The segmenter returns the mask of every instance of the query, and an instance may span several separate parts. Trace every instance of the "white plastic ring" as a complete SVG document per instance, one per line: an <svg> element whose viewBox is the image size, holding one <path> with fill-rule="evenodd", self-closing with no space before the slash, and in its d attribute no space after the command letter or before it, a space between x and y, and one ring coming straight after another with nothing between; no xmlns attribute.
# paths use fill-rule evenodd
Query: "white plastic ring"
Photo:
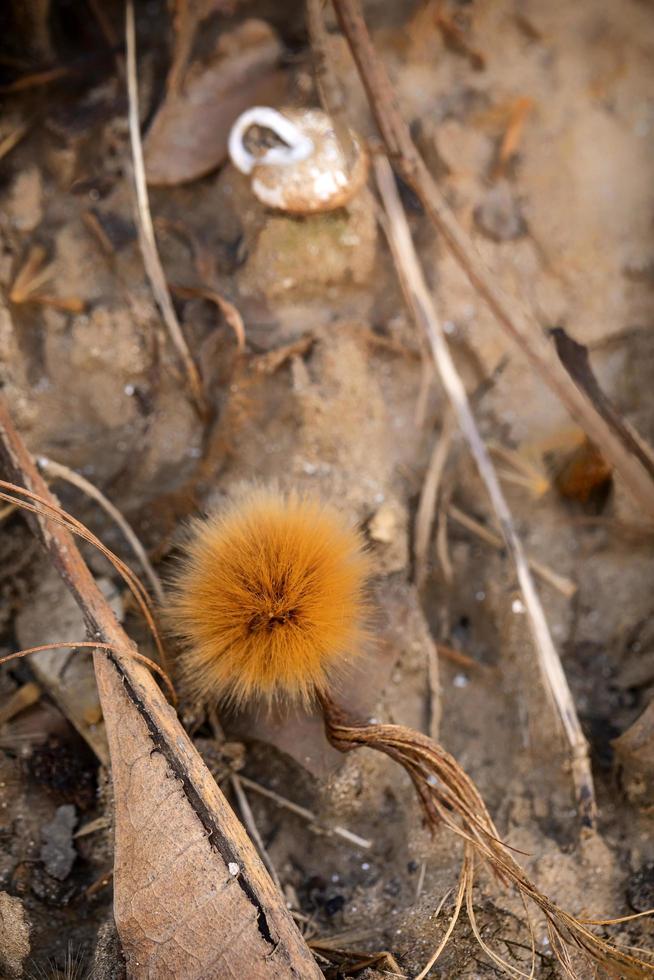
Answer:
<svg viewBox="0 0 654 980"><path fill-rule="evenodd" d="M231 160L242 173L249 175L255 166L288 165L305 160L313 154L315 148L313 141L300 130L297 126L275 109L262 106L255 106L242 113L233 125L229 135L228 149ZM246 132L253 126L269 129L287 145L268 148L261 156L254 156L244 147L243 140Z"/></svg>

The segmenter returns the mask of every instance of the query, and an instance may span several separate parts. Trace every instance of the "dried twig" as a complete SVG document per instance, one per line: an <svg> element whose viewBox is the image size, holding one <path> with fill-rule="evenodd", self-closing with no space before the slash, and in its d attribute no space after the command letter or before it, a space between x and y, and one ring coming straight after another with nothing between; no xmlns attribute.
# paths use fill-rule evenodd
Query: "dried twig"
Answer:
<svg viewBox="0 0 654 980"><path fill-rule="evenodd" d="M315 814L310 810L292 801L248 778L239 773L239 779L244 785L263 796L273 801L278 805L303 818L312 826L321 833L334 834L361 848L368 849L372 847L372 842L340 826L331 827L320 824Z"/></svg>
<svg viewBox="0 0 654 980"><path fill-rule="evenodd" d="M136 57L136 44L133 0L126 0L126 46L127 64L128 112L138 219L139 242L146 271L154 295L175 348L184 366L194 402L201 417L206 418L210 412L198 370L190 353L174 308L157 248L149 204L139 120L138 83Z"/></svg>
<svg viewBox="0 0 654 980"><path fill-rule="evenodd" d="M436 643L439 656L444 658L464 669L472 672L477 671L484 673L490 673L491 669L488 665L482 663L476 660L469 655L441 643Z"/></svg>
<svg viewBox="0 0 654 980"><path fill-rule="evenodd" d="M453 504L448 507L448 516L497 550L504 551L505 544L500 536ZM528 564L531 569L542 581L546 582L567 598L571 598L577 592L577 585L570 579L561 575L535 559L528 558Z"/></svg>
<svg viewBox="0 0 654 980"><path fill-rule="evenodd" d="M453 581L454 575L449 549L448 524L448 508L454 488L452 482L448 481L444 486L438 504L436 516L436 533L435 538L436 554L445 581L448 585Z"/></svg>
<svg viewBox="0 0 654 980"><path fill-rule="evenodd" d="M0 161L24 138L29 128L28 124L21 124L2 138L0 141Z"/></svg>
<svg viewBox="0 0 654 980"><path fill-rule="evenodd" d="M16 504L9 503L5 506L0 508L0 524L11 515L17 508Z"/></svg>
<svg viewBox="0 0 654 980"><path fill-rule="evenodd" d="M30 680L15 691L0 708L0 726L5 724L18 714L35 704L40 699L42 692L38 684Z"/></svg>
<svg viewBox="0 0 654 980"><path fill-rule="evenodd" d="M265 846L254 817L253 813L239 777L236 773L231 773L230 778L230 784L236 797L243 821L257 849L262 860L278 890L283 894L283 889L278 874Z"/></svg>
<svg viewBox="0 0 654 980"><path fill-rule="evenodd" d="M89 497L98 503L119 527L142 566L157 601L163 604L164 594L160 579L151 564L143 546L132 528L122 514L105 496L100 490L82 476L64 465L41 455L37 460L40 470L55 479L62 479L79 489Z"/></svg>
<svg viewBox="0 0 654 980"><path fill-rule="evenodd" d="M442 714L442 687L440 681L439 648L430 635L427 644L427 676L429 692L429 712L428 731L431 738L437 741L439 737Z"/></svg>
<svg viewBox="0 0 654 980"><path fill-rule="evenodd" d="M426 578L429 547L440 481L447 459L454 431L454 416L449 408L444 415L440 433L435 443L426 473L421 492L415 522L414 547L414 580L418 589L422 588Z"/></svg>
<svg viewBox="0 0 654 980"><path fill-rule="evenodd" d="M489 454L477 427L463 383L456 369L422 272L390 165L386 157L378 156L374 163L378 186L387 215L386 229L398 274L405 282L404 293L410 297L411 309L418 325L426 332L441 380L486 487L498 520L507 549L513 560L526 608L545 689L556 707L570 748L574 781L580 815L585 825L593 825L596 811L588 744L581 728L572 696L547 624L546 617L532 578L523 548Z"/></svg>
<svg viewBox="0 0 654 980"><path fill-rule="evenodd" d="M444 199L412 140L408 126L399 110L388 75L377 57L357 0L332 0L342 29L348 40L390 159L421 201L427 213L473 285L494 313L502 327L526 355L540 378L544 380L592 441L598 445L624 481L625 485L646 515L654 516L654 481L640 460L632 454L598 411L587 394L572 381L537 322L514 298L506 295L495 277L486 266Z"/></svg>
<svg viewBox="0 0 654 980"><path fill-rule="evenodd" d="M24 263L18 271L10 290L9 297L10 301L18 305L32 303L48 306L68 312L75 313L83 311L86 303L78 297L61 297L40 291L52 278L54 274L54 268L52 263L46 265L46 251L41 245L34 245L30 249Z"/></svg>

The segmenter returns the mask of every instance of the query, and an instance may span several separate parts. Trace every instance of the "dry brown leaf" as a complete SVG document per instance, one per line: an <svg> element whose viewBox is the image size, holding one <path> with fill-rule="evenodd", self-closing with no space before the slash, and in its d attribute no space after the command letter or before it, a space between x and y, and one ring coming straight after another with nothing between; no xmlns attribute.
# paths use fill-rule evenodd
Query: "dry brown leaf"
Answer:
<svg viewBox="0 0 654 980"><path fill-rule="evenodd" d="M622 783L627 794L633 803L650 810L654 804L654 702L653 700L631 726L618 738L613 743L617 759L622 771Z"/></svg>
<svg viewBox="0 0 654 980"><path fill-rule="evenodd" d="M246 835L190 742L174 759L167 749L179 726L174 713L161 701L158 707L164 711L164 730L152 730L151 720L135 693L108 661L102 660L95 666L109 738L115 796L115 831L114 914L131 976L192 978L221 977L273 978L284 977L321 977L309 951L293 936L297 955L290 954L285 940L294 929ZM229 837L216 833L216 816L231 827Z"/></svg>
<svg viewBox="0 0 654 980"><path fill-rule="evenodd" d="M182 86L170 87L144 142L147 182L153 185L174 185L201 177L221 164L226 159L228 135L233 122L247 107L261 102L274 105L283 97L285 86L284 74L277 69L282 46L274 30L263 21L250 18L232 31L220 37L213 57L208 63L191 65Z"/></svg>
<svg viewBox="0 0 654 980"><path fill-rule="evenodd" d="M577 342L562 328L556 328L551 331L560 361L578 388L584 391L606 423L621 442L625 452L636 458L654 480L654 449L629 425L602 390L595 376L590 363L588 348Z"/></svg>
<svg viewBox="0 0 654 980"><path fill-rule="evenodd" d="M110 645L111 654L95 652L94 659L113 767L116 808L116 926L130 963L130 978L177 978L187 980L221 976L320 980L321 974L288 911L282 896L273 886L254 849L173 711L147 670L135 661L136 648L121 628L84 563L69 531L39 515L32 524L79 604L92 640ZM50 503L54 501L0 399L0 458L9 477Z"/></svg>

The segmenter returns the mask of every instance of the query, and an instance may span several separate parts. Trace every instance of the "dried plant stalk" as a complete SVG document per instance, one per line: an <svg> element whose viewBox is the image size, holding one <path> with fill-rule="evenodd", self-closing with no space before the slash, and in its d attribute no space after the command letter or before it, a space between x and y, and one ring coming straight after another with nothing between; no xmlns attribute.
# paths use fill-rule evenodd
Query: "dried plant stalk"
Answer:
<svg viewBox="0 0 654 980"><path fill-rule="evenodd" d="M349 44L387 151L403 178L417 195L430 218L473 286L491 309L502 328L526 355L535 371L545 382L594 443L600 447L645 515L654 517L654 481L650 473L601 414L586 392L572 381L538 323L514 298L508 297L482 259L442 195L413 142L408 125L401 114L387 73L376 54L357 0L332 0L336 15Z"/></svg>
<svg viewBox="0 0 654 980"><path fill-rule="evenodd" d="M373 161L377 182L387 216L384 225L399 277L416 323L426 334L441 381L452 406L486 488L508 551L514 563L518 580L525 604L545 691L555 706L569 745L573 777L580 815L583 823L592 827L596 816L595 796L587 742L580 724L571 692L549 629L543 608L531 574L525 553L487 448L479 432L462 380L456 369L439 319L425 281L390 165L386 157L379 156Z"/></svg>
<svg viewBox="0 0 654 980"><path fill-rule="evenodd" d="M477 939L493 961L512 976L528 976L487 948L476 926L472 901L476 859L487 865L502 884L514 886L523 898L535 904L545 917L553 951L568 977L579 978L571 964L569 948L577 948L591 961L622 977L637 978L653 975L653 965L628 954L592 933L583 922L561 908L538 889L515 859L507 845L503 843L483 800L474 783L454 758L441 746L422 734L402 726L386 724L359 724L350 720L327 696L321 699L327 737L333 746L343 753L365 746L384 753L402 766L411 777L428 825L434 831L443 826L466 842L455 914L448 930L448 938L465 893L467 912Z"/></svg>
<svg viewBox="0 0 654 980"><path fill-rule="evenodd" d="M147 275L154 295L174 346L185 370L194 403L202 419L208 417L209 408L199 372L191 355L176 315L157 248L148 196L139 119L138 87L134 9L132 0L126 0L126 33L127 79L129 111L129 125L133 162L138 221L139 242Z"/></svg>

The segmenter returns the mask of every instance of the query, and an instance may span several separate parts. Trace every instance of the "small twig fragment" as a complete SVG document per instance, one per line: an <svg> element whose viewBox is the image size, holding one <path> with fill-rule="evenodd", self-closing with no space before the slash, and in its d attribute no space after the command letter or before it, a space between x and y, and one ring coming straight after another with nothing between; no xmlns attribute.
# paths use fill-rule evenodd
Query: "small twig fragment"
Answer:
<svg viewBox="0 0 654 980"><path fill-rule="evenodd" d="M239 809L248 832L253 840L261 858L277 888L283 894L283 889L275 867L266 848L258 828L250 805L242 786L241 779L236 773L231 773L230 778L230 783L238 802Z"/></svg>
<svg viewBox="0 0 654 980"><path fill-rule="evenodd" d="M448 509L448 515L455 521L497 550L502 551L506 547L500 536L456 506L451 504ZM577 585L570 579L555 572L547 566L532 558L528 558L529 567L542 581L546 582L567 598L571 598L577 591Z"/></svg>
<svg viewBox="0 0 654 980"><path fill-rule="evenodd" d="M279 806L288 810L303 818L319 832L339 836L358 847L368 849L372 847L372 841L362 837L340 826L328 826L320 824L315 814L310 810L292 801L248 778L239 773L240 782L255 792L272 800Z"/></svg>
<svg viewBox="0 0 654 980"><path fill-rule="evenodd" d="M243 319L237 307L215 290L205 286L195 286L191 287L180 285L171 285L172 292L182 298L199 298L207 300L215 304L223 315L226 321L233 331L237 341L238 349L244 351L246 344L246 337Z"/></svg>
<svg viewBox="0 0 654 980"><path fill-rule="evenodd" d="M449 408L444 415L440 433L434 445L422 487L415 522L414 549L414 580L418 589L422 588L426 579L429 547L440 482L446 464L455 427L453 413Z"/></svg>
<svg viewBox="0 0 654 980"><path fill-rule="evenodd" d="M37 703L41 696L42 692L38 684L32 681L29 681L16 690L8 699L4 705L0 708L0 726L5 724L18 714Z"/></svg>

